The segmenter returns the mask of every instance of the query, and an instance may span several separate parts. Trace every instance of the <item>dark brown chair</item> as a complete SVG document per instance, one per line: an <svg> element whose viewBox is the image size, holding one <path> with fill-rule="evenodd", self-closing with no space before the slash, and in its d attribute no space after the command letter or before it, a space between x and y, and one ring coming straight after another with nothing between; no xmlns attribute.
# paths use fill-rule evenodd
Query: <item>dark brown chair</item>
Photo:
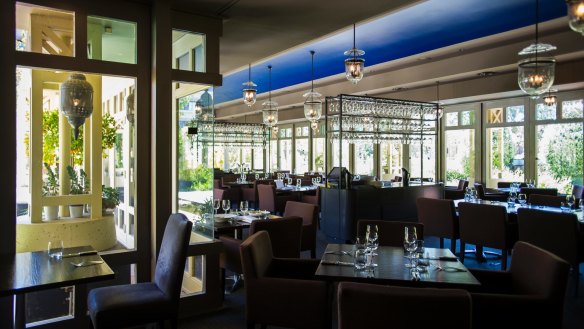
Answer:
<svg viewBox="0 0 584 329"><path fill-rule="evenodd" d="M459 220L452 200L444 199L418 198L416 201L417 205L418 221L424 225L424 234L427 236L435 236L440 238L440 248L444 248L444 238L447 238L451 240L450 249L454 254L456 251L456 240L460 238L459 229Z"/></svg>
<svg viewBox="0 0 584 329"><path fill-rule="evenodd" d="M469 182L468 180L461 179L456 187L449 187L445 186L444 191L444 195L445 199L449 199L453 200L458 199L463 199L464 197L465 191L468 186Z"/></svg>
<svg viewBox="0 0 584 329"><path fill-rule="evenodd" d="M501 182L497 182L497 188L510 188L513 183L514 182L507 182L499 181ZM528 185L525 183L520 183L520 187L525 187Z"/></svg>
<svg viewBox="0 0 584 329"><path fill-rule="evenodd" d="M567 261L572 267L575 274L575 291L577 294L580 273L579 268L579 264L584 261L584 240L579 228L579 223L577 217L574 213L562 213L535 209L527 208L519 208L517 212L519 236L519 240L528 242L552 253Z"/></svg>
<svg viewBox="0 0 584 329"><path fill-rule="evenodd" d="M572 194L575 198L580 199L584 198L584 187L583 185L579 185L575 184L573 185Z"/></svg>
<svg viewBox="0 0 584 329"><path fill-rule="evenodd" d="M313 279L320 260L312 259L290 259L273 257L270 235L263 230L248 237L241 245L240 251L246 287L245 292L246 309L245 313L247 328L255 328L255 324L271 325L295 328L328 328L330 313L326 282Z"/></svg>
<svg viewBox="0 0 584 329"><path fill-rule="evenodd" d="M562 203L566 201L567 200L563 197L559 196L547 195L534 194L530 194L528 197L528 202L533 205L543 206L556 207L560 207Z"/></svg>
<svg viewBox="0 0 584 329"><path fill-rule="evenodd" d="M300 258L300 248L302 229L302 217L291 216L279 219L257 220L253 221L249 230L250 235L263 230L268 232L274 241L272 244L272 253L278 257L293 258ZM239 250L242 242L242 240L222 235L218 237L224 245L224 249L220 256L220 266L222 274L222 284L225 288L225 270L228 270L238 275L243 273L242 263Z"/></svg>
<svg viewBox="0 0 584 329"><path fill-rule="evenodd" d="M493 201L499 201L503 202L507 201L508 195L507 193L501 192L487 192L482 184L478 183L474 183L474 186L477 193L477 196L479 199Z"/></svg>
<svg viewBox="0 0 584 329"><path fill-rule="evenodd" d="M312 204L292 201L288 201L285 208L284 217L294 216L301 217L303 221L302 226L302 234L300 251L310 250L311 258L316 258L316 236L318 217L318 207Z"/></svg>
<svg viewBox="0 0 584 329"><path fill-rule="evenodd" d="M251 186L242 186L241 189L241 199L249 202L249 207L252 208L257 207L258 203L258 198L257 185L258 181L254 181Z"/></svg>
<svg viewBox="0 0 584 329"><path fill-rule="evenodd" d="M216 199L222 200L227 199L225 200L230 200L232 209L234 207L238 207L239 202L241 198L241 189L239 188L214 188L213 191L213 198ZM218 211L218 213L222 213L223 211L221 207Z"/></svg>
<svg viewBox="0 0 584 329"><path fill-rule="evenodd" d="M347 282L340 282L338 289L338 329L387 328L455 328L466 329L471 328L471 295L466 291L461 289L435 288L423 288L388 286L383 286L375 284Z"/></svg>
<svg viewBox="0 0 584 329"><path fill-rule="evenodd" d="M420 223L398 221L362 219L358 221L357 230L357 236L364 236L366 231L367 225L377 225L378 229L378 240L380 246L386 246L403 247L404 237L404 228L407 226L416 226L417 239L423 239L424 235L424 225Z"/></svg>
<svg viewBox="0 0 584 329"><path fill-rule="evenodd" d="M269 211L273 213L281 214L284 212L285 206L287 201L295 201L295 196L290 194L284 195L276 195L275 186L273 185L266 185L262 184L257 186L258 191L259 209Z"/></svg>
<svg viewBox="0 0 584 329"><path fill-rule="evenodd" d="M93 328L115 329L157 322L164 327L164 322L169 320L172 328L177 328L177 320L181 288L187 253L192 227L192 223L183 214L172 214L166 225L160 250L156 264L153 282L111 286L93 289L89 293L87 301L89 314Z"/></svg>
<svg viewBox="0 0 584 329"><path fill-rule="evenodd" d="M302 202L307 203L308 203L318 206L316 207L320 207L321 193L321 188L319 187L317 187L316 191L315 189L315 194L311 195L312 194L303 194L302 197Z"/></svg>
<svg viewBox="0 0 584 329"><path fill-rule="evenodd" d="M501 270L506 270L507 266L507 254L517 240L517 224L509 222L506 208L502 206L486 204L481 204L462 202L458 204L459 218L460 242L460 251L465 250L466 243L489 247L502 250L501 256L502 260L501 265ZM461 258L461 262L464 262L465 251L460 253Z"/></svg>
<svg viewBox="0 0 584 329"><path fill-rule="evenodd" d="M526 242L520 241L515 244L511 265L509 271L498 271L471 269L472 274L481 282L481 291L471 292L473 315L473 328L477 329L488 328L561 328L562 324L565 295L570 265L552 253Z"/></svg>
<svg viewBox="0 0 584 329"><path fill-rule="evenodd" d="M520 193L526 194L527 198L532 194L546 195L557 196L557 189L553 188L533 188L523 187L520 189Z"/></svg>

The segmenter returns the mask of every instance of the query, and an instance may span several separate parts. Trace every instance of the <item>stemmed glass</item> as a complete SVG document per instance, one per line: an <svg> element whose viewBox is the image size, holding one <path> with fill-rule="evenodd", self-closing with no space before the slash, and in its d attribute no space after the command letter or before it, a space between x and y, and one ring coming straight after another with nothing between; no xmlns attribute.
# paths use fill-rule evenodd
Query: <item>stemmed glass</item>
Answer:
<svg viewBox="0 0 584 329"><path fill-rule="evenodd" d="M567 195L566 198L566 202L570 210L572 210L573 207L575 202L575 198L574 195Z"/></svg>
<svg viewBox="0 0 584 329"><path fill-rule="evenodd" d="M231 206L230 201L231 200L225 199L226 200L222 200L221 206L222 204L222 209L224 210L225 214L228 214L228 212Z"/></svg>
<svg viewBox="0 0 584 329"><path fill-rule="evenodd" d="M215 216L217 214L219 207L220 209L221 204L221 200L217 199L214 199L213 203L213 207L215 212Z"/></svg>
<svg viewBox="0 0 584 329"><path fill-rule="evenodd" d="M371 261L369 265L373 267L377 266L377 264L373 261L374 257L378 255L375 251L377 250L379 245L378 234L378 230L377 225L367 225L366 236L366 245L367 251L370 255L371 257Z"/></svg>
<svg viewBox="0 0 584 329"><path fill-rule="evenodd" d="M526 194L522 193L521 193L519 194L518 195L518 200L521 206L524 206L527 202L527 198Z"/></svg>
<svg viewBox="0 0 584 329"><path fill-rule="evenodd" d="M417 238L416 227L414 226L405 226L404 229L404 248L407 252L406 257L410 260L407 264L406 262L406 267L411 268L412 266L412 260L414 256L414 251L416 250L417 246Z"/></svg>
<svg viewBox="0 0 584 329"><path fill-rule="evenodd" d="M240 202L240 210L242 213L242 215L247 215L248 209L248 201L244 201L246 200Z"/></svg>

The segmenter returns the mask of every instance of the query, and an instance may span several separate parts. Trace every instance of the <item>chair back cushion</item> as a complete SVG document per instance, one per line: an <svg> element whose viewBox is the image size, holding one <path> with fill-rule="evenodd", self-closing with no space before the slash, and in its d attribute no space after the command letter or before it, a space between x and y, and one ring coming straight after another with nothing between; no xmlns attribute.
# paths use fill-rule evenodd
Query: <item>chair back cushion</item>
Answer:
<svg viewBox="0 0 584 329"><path fill-rule="evenodd" d="M471 296L467 291L460 289L383 286L374 284L347 282L340 282L338 289L338 329L380 328L471 328Z"/></svg>
<svg viewBox="0 0 584 329"><path fill-rule="evenodd" d="M166 225L156 265L154 276L154 281L161 291L165 293L170 299L175 300L177 304L179 300L184 268L186 260L186 256L191 234L192 224L183 214L176 213L171 215Z"/></svg>
<svg viewBox="0 0 584 329"><path fill-rule="evenodd" d="M582 185L573 184L572 195L576 196L575 197L575 198L580 199L584 198L584 186Z"/></svg>
<svg viewBox="0 0 584 329"><path fill-rule="evenodd" d="M272 253L274 257L287 258L300 258L300 248L302 229L302 218L294 216L290 217L285 217L278 219L257 220L253 221L250 227L250 234L261 231L267 231L270 237L272 249Z"/></svg>
<svg viewBox="0 0 584 329"><path fill-rule="evenodd" d="M460 179L462 180L459 180L457 188L459 190L463 190L467 187L468 187L469 182L466 180Z"/></svg>
<svg viewBox="0 0 584 329"><path fill-rule="evenodd" d="M530 243L522 241L518 241L514 246L513 257L510 267L510 271L515 294L532 295L537 295L544 298L551 303L549 305L558 304L563 305L566 289L570 266L567 262L555 255Z"/></svg>
<svg viewBox="0 0 584 329"><path fill-rule="evenodd" d="M452 200L445 199L419 198L416 201L417 205L418 221L424 225L424 233L428 236L446 237L456 239L459 237L458 224L458 217L456 214L454 203Z"/></svg>
<svg viewBox="0 0 584 329"><path fill-rule="evenodd" d="M530 194L528 197L528 202L534 205L548 206L553 207L560 207L562 202L565 202L565 198L560 196L549 195L535 194Z"/></svg>
<svg viewBox="0 0 584 329"><path fill-rule="evenodd" d="M579 256L580 245L579 244L579 225L577 217L574 213L563 213L527 208L519 208L517 212L518 222L519 240L528 242L532 244L548 251L558 256L574 266L578 266L580 257Z"/></svg>
<svg viewBox="0 0 584 329"><path fill-rule="evenodd" d="M424 225L420 223L398 221L362 219L358 221L357 228L357 236L365 236L367 225L377 225L378 229L378 237L379 245L386 246L403 247L404 237L404 228L407 226L416 226L417 239L423 239L424 235Z"/></svg>
<svg viewBox="0 0 584 329"><path fill-rule="evenodd" d="M253 284L257 279L266 276L268 273L273 257L271 242L270 237L267 231L260 231L251 235L241 243L240 250L241 260L246 283L246 287L248 282Z"/></svg>
<svg viewBox="0 0 584 329"><path fill-rule="evenodd" d="M285 206L284 217L295 216L303 218L303 225L316 225L316 219L318 215L318 207L312 204L300 202L292 201L287 201Z"/></svg>
<svg viewBox="0 0 584 329"><path fill-rule="evenodd" d="M511 247L510 233L507 229L508 224L506 208L502 206L487 204L480 204L464 202L458 203L460 238L464 242L486 246L499 249L507 249Z"/></svg>
<svg viewBox="0 0 584 329"><path fill-rule="evenodd" d="M262 210L266 210L271 212L275 212L275 185L257 184L259 208Z"/></svg>

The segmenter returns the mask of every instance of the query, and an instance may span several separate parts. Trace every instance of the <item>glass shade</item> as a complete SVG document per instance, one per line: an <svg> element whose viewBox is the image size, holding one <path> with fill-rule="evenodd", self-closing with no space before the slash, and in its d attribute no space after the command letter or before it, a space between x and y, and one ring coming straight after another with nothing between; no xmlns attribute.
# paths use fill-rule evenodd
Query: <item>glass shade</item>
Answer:
<svg viewBox="0 0 584 329"><path fill-rule="evenodd" d="M302 96L307 98L304 103L304 114L306 119L312 122L321 118L322 114L322 100L319 98L323 95L317 92L311 91Z"/></svg>
<svg viewBox="0 0 584 329"><path fill-rule="evenodd" d="M584 35L584 0L567 0L566 2L568 9L569 25L571 29Z"/></svg>
<svg viewBox="0 0 584 329"><path fill-rule="evenodd" d="M70 75L68 80L61 84L60 90L61 100L61 111L73 128L75 139L78 139L79 127L84 124L86 119L91 116L93 109L93 89L83 74L74 74L76 73Z"/></svg>
<svg viewBox="0 0 584 329"><path fill-rule="evenodd" d="M356 84L363 78L364 68L364 64L365 60L361 58L356 57L353 57L345 59L345 71L347 79L354 84Z"/></svg>
<svg viewBox="0 0 584 329"><path fill-rule="evenodd" d="M249 81L242 84L246 87L241 91L243 92L243 96L244 104L251 107L256 102L257 90L253 87L256 87L256 84L251 81Z"/></svg>
<svg viewBox="0 0 584 329"><path fill-rule="evenodd" d="M553 84L555 76L555 59L551 58L528 58L520 61L518 64L518 81L519 87L533 98L537 98L541 95L548 91Z"/></svg>
<svg viewBox="0 0 584 329"><path fill-rule="evenodd" d="M556 105L557 101L557 97L554 95L549 94L545 96L543 100L545 105L549 107L552 107Z"/></svg>
<svg viewBox="0 0 584 329"><path fill-rule="evenodd" d="M263 108L262 111L263 123L271 127L272 127L277 124L278 120L278 103L273 101L267 101L262 104Z"/></svg>
<svg viewBox="0 0 584 329"><path fill-rule="evenodd" d="M319 127L318 124L318 120L313 120L315 121L312 121L310 125L312 129L312 130L316 132L317 131Z"/></svg>

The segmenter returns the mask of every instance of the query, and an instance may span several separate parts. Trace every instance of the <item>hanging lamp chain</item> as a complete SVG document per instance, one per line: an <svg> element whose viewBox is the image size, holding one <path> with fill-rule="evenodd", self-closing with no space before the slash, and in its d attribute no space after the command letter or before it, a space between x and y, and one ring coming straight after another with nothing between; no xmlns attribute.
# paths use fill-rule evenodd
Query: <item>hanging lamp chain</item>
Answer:
<svg viewBox="0 0 584 329"><path fill-rule="evenodd" d="M251 64L248 64L248 76L249 80L247 80L251 82Z"/></svg>
<svg viewBox="0 0 584 329"><path fill-rule="evenodd" d="M536 0L536 5L535 16L536 21L535 22L535 50L536 66L537 68L538 49L539 45L538 38L538 30L539 12L539 0Z"/></svg>
<svg viewBox="0 0 584 329"><path fill-rule="evenodd" d="M269 72L269 101L271 101L271 94L272 84L271 86L272 80L272 66L270 65L268 66Z"/></svg>
<svg viewBox="0 0 584 329"><path fill-rule="evenodd" d="M355 60L357 55L356 52L356 24L354 24L353 29L354 31L353 42L354 40L353 45L353 56Z"/></svg>
<svg viewBox="0 0 584 329"><path fill-rule="evenodd" d="M315 91L314 90L314 57L315 51L311 50L310 52L312 56L311 73L311 92Z"/></svg>

